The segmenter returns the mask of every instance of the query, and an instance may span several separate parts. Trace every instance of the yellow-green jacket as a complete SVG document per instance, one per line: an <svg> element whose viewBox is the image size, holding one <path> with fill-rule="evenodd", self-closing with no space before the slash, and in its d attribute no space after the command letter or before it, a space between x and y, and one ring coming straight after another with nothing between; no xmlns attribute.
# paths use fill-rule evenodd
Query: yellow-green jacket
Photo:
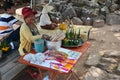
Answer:
<svg viewBox="0 0 120 80"><path fill-rule="evenodd" d="M20 41L19 52L21 56L25 55L24 51L22 50L25 49L28 53L31 49L31 44L33 43L35 39L41 38L41 35L37 35L33 36L29 28L26 24L25 22L24 22L21 27L20 30Z"/></svg>

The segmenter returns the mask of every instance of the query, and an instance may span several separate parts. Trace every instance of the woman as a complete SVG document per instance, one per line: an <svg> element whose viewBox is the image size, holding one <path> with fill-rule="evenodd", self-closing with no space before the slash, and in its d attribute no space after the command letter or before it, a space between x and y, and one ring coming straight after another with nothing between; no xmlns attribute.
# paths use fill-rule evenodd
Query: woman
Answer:
<svg viewBox="0 0 120 80"><path fill-rule="evenodd" d="M42 37L43 36L39 34L41 33L39 33L37 28L35 24L35 14L38 13L32 10L32 9L28 7L24 7L22 10L22 14L24 18L24 22L21 27L20 32L20 43L19 52L21 56L25 55L25 53L30 51L32 47L32 42L33 44L34 40Z"/></svg>
<svg viewBox="0 0 120 80"><path fill-rule="evenodd" d="M14 3L6 1L5 1L3 5L3 8L5 12L0 16L0 35L7 37L3 40L9 43L10 44L12 44L11 40L12 41L19 42L20 36L19 35L20 27L22 23L22 22L17 19L14 17L15 13L15 7ZM13 29L13 25L17 25L20 26L16 29ZM15 46L11 45L12 47L13 50ZM18 48L18 46L15 47ZM10 1L12 0L8 0Z"/></svg>

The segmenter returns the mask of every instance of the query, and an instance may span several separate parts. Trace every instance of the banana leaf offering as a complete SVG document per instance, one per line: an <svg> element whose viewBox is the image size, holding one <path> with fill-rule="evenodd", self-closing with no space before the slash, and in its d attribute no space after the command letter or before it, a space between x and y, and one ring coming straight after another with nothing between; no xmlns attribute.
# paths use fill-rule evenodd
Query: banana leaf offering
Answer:
<svg viewBox="0 0 120 80"><path fill-rule="evenodd" d="M78 32L76 31L72 28L66 31L66 35L64 39L62 41L62 46L67 47L76 47L81 46L84 42L81 38L80 32L80 28Z"/></svg>

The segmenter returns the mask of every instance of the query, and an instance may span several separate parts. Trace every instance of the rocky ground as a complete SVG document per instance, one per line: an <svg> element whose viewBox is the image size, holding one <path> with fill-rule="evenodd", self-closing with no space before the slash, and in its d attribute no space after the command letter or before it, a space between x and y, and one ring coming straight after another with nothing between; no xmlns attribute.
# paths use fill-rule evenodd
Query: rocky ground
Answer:
<svg viewBox="0 0 120 80"><path fill-rule="evenodd" d="M96 28L94 28L91 30L90 37L89 41L91 42L91 46L87 52L82 59L84 59L79 63L81 64L77 65L76 64L77 74L81 80L120 80L120 46L119 48L120 44L120 25L105 25L104 27Z"/></svg>

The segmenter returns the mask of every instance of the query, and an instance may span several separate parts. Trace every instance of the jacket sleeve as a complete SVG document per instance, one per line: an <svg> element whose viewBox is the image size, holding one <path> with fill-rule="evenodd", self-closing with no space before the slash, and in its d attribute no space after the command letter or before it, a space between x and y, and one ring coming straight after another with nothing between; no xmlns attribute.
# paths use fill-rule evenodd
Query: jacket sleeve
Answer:
<svg viewBox="0 0 120 80"><path fill-rule="evenodd" d="M24 26L24 28L20 27L23 28L21 30L23 31L21 31L24 36L24 37L28 42L33 43L35 39L41 38L43 36L41 35L37 35L33 36L31 32L27 26Z"/></svg>

